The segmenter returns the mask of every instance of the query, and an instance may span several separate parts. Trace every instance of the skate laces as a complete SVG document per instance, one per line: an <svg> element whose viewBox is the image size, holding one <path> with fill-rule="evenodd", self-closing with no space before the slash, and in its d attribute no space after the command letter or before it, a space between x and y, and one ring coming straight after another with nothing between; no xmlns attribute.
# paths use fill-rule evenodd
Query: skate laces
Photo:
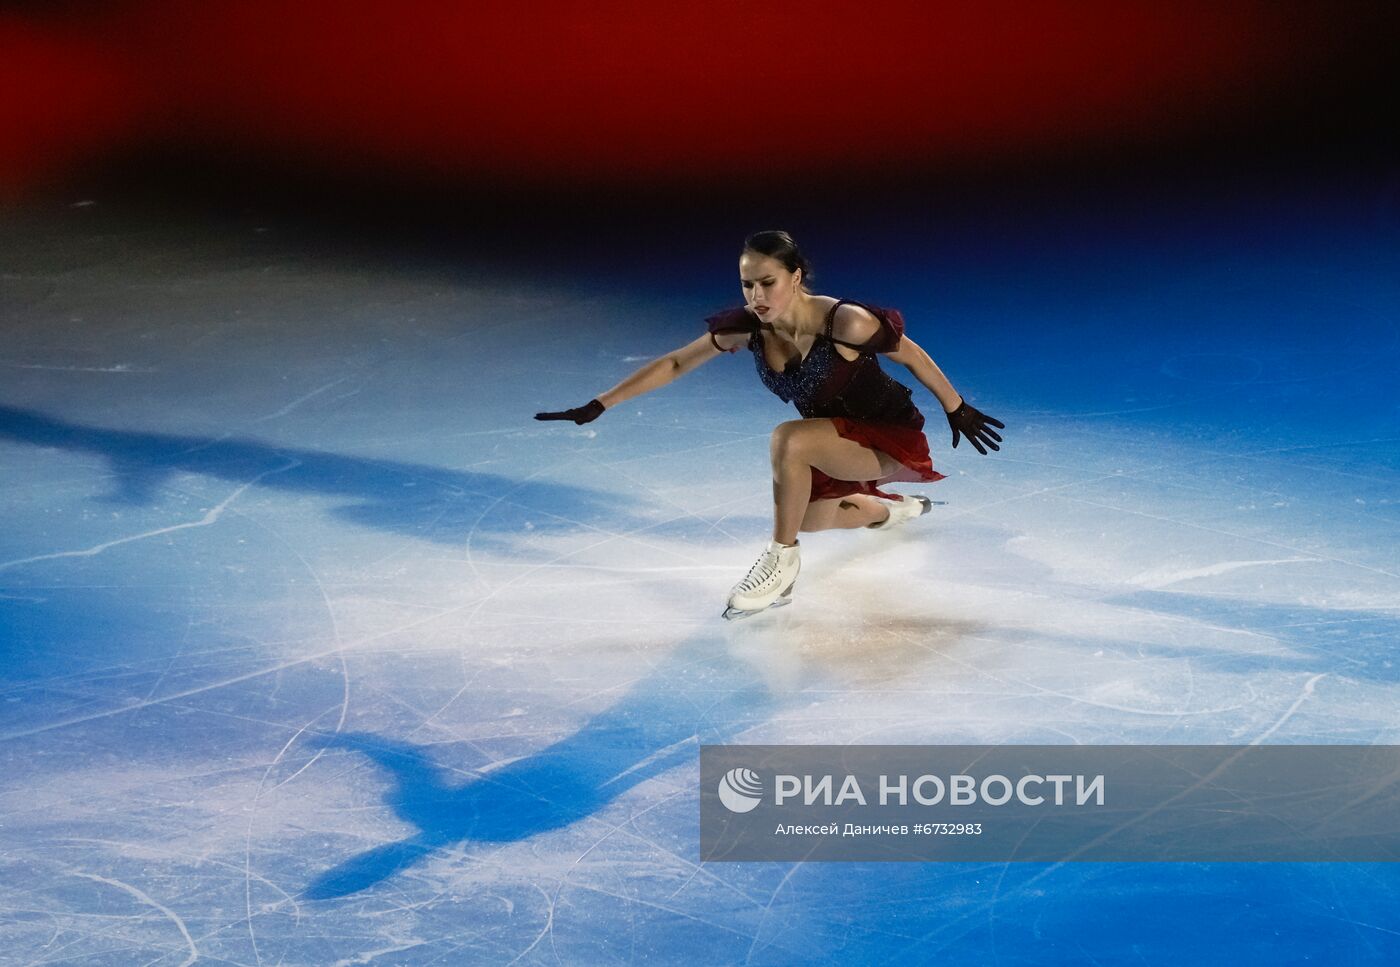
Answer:
<svg viewBox="0 0 1400 967"><path fill-rule="evenodd" d="M770 550L765 550L751 568L747 576L737 585L737 590L746 592L755 590L768 582L776 574L778 563L778 553Z"/></svg>

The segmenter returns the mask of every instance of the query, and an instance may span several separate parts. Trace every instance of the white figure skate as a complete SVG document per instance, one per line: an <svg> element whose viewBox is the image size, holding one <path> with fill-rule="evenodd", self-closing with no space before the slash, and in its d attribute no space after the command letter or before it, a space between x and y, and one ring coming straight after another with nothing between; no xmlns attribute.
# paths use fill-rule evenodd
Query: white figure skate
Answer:
<svg viewBox="0 0 1400 967"><path fill-rule="evenodd" d="M731 620L750 616L771 608L783 606L790 603L792 591L800 568L799 546L784 545L775 541L770 543L752 567L747 576L732 589L723 617Z"/></svg>

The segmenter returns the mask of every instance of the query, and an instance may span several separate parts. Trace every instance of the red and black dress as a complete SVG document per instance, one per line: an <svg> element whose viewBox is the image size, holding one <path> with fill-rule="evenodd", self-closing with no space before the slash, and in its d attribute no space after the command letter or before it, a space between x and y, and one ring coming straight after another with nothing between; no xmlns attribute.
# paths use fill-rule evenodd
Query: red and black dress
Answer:
<svg viewBox="0 0 1400 967"><path fill-rule="evenodd" d="M829 309L821 332L805 357L791 360L782 372L773 370L766 361L763 342L765 332L774 329L744 308L731 309L705 319L713 342L721 350L715 335L746 333L761 381L785 402L792 402L804 418L831 418L838 435L889 455L902 465L895 473L870 481L839 481L812 467L812 501L836 498L856 493L899 499L898 495L883 493L876 485L902 481L936 481L945 477L933 469L922 415L912 401L910 390L882 371L876 354L896 351L904 332L904 320L898 311L846 300L839 300ZM880 322L879 330L864 345L853 345L832 336L836 309L847 302L868 310ZM856 360L848 360L835 349L836 343L860 352Z"/></svg>

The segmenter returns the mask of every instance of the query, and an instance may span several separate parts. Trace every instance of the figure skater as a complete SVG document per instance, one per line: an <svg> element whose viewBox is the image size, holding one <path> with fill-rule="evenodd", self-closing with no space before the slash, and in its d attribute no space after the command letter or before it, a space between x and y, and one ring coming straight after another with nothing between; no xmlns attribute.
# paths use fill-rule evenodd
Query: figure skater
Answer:
<svg viewBox="0 0 1400 967"><path fill-rule="evenodd" d="M738 264L746 305L706 318L708 333L644 366L585 405L565 411L536 413L535 419L588 423L618 404L668 384L724 353L749 348L762 382L780 398L795 405L802 418L778 424L771 436L774 513L772 540L745 577L731 591L723 617L743 617L789 602L800 567L798 533L840 528L889 529L928 512L932 503L927 497L885 493L878 486L897 481L935 481L944 478L932 466L922 415L912 401L910 390L880 369L879 353L905 366L941 403L951 429L954 448L964 435L980 453L999 449L1001 423L968 404L926 352L904 334L904 320L897 310L812 293L812 269L790 234L780 231L763 231L746 239Z"/></svg>

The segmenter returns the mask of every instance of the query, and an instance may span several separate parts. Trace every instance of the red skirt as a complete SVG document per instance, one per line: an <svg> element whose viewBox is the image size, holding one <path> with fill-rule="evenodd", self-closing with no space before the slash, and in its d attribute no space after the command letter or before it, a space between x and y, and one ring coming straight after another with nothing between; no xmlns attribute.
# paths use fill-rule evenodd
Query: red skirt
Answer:
<svg viewBox="0 0 1400 967"><path fill-rule="evenodd" d="M870 481L848 481L835 479L815 468L811 468L812 487L810 501L833 499L859 493L892 499L901 499L900 495L882 492L877 485L898 482L930 482L940 480L946 476L933 469L927 439L922 431L904 426L871 423L834 416L831 421L840 436L886 454L898 461L902 466L892 474Z"/></svg>

